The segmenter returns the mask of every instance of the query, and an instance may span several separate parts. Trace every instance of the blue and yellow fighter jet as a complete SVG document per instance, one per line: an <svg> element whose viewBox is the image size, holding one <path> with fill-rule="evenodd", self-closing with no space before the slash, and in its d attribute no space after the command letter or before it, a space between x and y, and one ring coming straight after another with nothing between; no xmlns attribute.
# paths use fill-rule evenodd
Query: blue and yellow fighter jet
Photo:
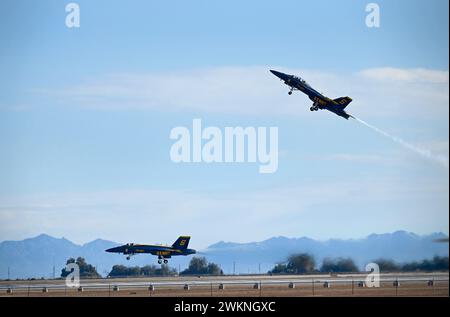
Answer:
<svg viewBox="0 0 450 317"><path fill-rule="evenodd" d="M292 75L285 74L271 69L271 73L278 77L281 80L290 87L289 95L292 95L293 90L299 90L306 94L313 103L310 109L312 111L316 111L324 109L334 113L339 116L344 118L348 120L352 116L346 113L344 110L349 104L353 100L349 97L342 97L335 99L331 99L323 95L311 87L306 81L299 77Z"/></svg>
<svg viewBox="0 0 450 317"><path fill-rule="evenodd" d="M117 253L122 253L128 257L125 258L129 261L132 255L139 254L150 254L158 256L158 263L160 264L164 262L165 264L169 263L167 259L173 256L183 255L184 256L195 254L197 250L188 249L188 245L190 240L190 236L180 236L173 244L172 246L154 245L146 245L130 243L120 246L112 248L105 250L106 252Z"/></svg>

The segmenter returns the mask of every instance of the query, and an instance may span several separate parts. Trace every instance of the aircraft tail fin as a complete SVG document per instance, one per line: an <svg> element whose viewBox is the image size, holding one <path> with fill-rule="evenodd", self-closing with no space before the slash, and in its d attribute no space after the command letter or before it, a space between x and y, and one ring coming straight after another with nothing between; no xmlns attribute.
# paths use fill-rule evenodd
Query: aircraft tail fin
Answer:
<svg viewBox="0 0 450 317"><path fill-rule="evenodd" d="M352 99L351 98L347 96L348 97L342 97L334 99L335 102L338 103L339 107L341 107L342 110L346 108L352 101Z"/></svg>
<svg viewBox="0 0 450 317"><path fill-rule="evenodd" d="M190 240L190 236L181 236L174 242L175 243L171 246L176 249L183 250L187 248Z"/></svg>

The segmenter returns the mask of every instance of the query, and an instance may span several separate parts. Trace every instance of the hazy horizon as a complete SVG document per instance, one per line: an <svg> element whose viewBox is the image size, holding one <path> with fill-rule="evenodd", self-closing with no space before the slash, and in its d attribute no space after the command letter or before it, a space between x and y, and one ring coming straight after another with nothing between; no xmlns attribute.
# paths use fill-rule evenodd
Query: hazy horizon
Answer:
<svg viewBox="0 0 450 317"><path fill-rule="evenodd" d="M375 235L387 235L397 233L404 233L416 235L420 237L423 237L442 234L448 237L448 234L441 232L432 232L420 234L418 233L399 229L391 232L376 232L370 233L364 236L357 237L339 238L335 238L331 237L323 239L317 239L313 237L300 235L298 236L284 236L282 235L267 237L261 240L247 241L223 241L225 240L216 241L211 244L202 247L199 249L205 249L215 244L220 243L226 243L247 244L256 243L273 239L281 238L294 239L300 239L305 238L317 241L318 242L325 242L333 240L362 240L370 236ZM45 233L41 233L36 235L17 239L9 239L1 240L0 243L8 241L13 242L17 242L36 238L42 236L47 236L51 238L58 239L65 239L79 246L82 246L98 240L100 240L122 244L129 243L156 244L167 245L171 245L175 241L176 237L174 237L173 241L162 242L148 241L114 241L106 239L99 237L93 240L79 241L74 240L69 237L65 236L55 236ZM195 237L191 237L191 246L193 240L197 247L198 243L195 242Z"/></svg>

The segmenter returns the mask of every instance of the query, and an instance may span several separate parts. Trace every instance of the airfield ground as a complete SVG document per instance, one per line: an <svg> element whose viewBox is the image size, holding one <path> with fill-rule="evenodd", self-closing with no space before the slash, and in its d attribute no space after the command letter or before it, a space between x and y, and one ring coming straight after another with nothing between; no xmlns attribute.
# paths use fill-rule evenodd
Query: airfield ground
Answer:
<svg viewBox="0 0 450 317"><path fill-rule="evenodd" d="M124 297L132 296L145 297L152 296L175 297L188 297L192 296L203 297L286 297L319 296L430 296L449 297L449 273L410 273L408 274L390 274L382 275L379 288L369 288L364 285L365 275L312 275L269 276L265 275L249 276L230 276L212 277L208 276L196 277L133 278L81 280L81 288L72 288L66 287L64 280L5 281L0 281L0 296L24 296L43 297L79 296Z"/></svg>

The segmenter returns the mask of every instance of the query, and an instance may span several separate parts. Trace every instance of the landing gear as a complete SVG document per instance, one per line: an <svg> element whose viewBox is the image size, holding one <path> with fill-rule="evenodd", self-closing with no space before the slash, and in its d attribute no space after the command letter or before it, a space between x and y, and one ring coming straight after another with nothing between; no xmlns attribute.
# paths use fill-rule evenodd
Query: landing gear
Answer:
<svg viewBox="0 0 450 317"><path fill-rule="evenodd" d="M163 264L161 263L167 264L168 262L169 261L162 256L158 256L158 264Z"/></svg>
<svg viewBox="0 0 450 317"><path fill-rule="evenodd" d="M131 258L132 257L128 256L127 255L126 260L130 260Z"/></svg>
<svg viewBox="0 0 450 317"><path fill-rule="evenodd" d="M320 109L318 104L316 102L310 107L310 111L318 111Z"/></svg>
<svg viewBox="0 0 450 317"><path fill-rule="evenodd" d="M292 95L292 91L290 91L289 90L288 95Z"/></svg>

